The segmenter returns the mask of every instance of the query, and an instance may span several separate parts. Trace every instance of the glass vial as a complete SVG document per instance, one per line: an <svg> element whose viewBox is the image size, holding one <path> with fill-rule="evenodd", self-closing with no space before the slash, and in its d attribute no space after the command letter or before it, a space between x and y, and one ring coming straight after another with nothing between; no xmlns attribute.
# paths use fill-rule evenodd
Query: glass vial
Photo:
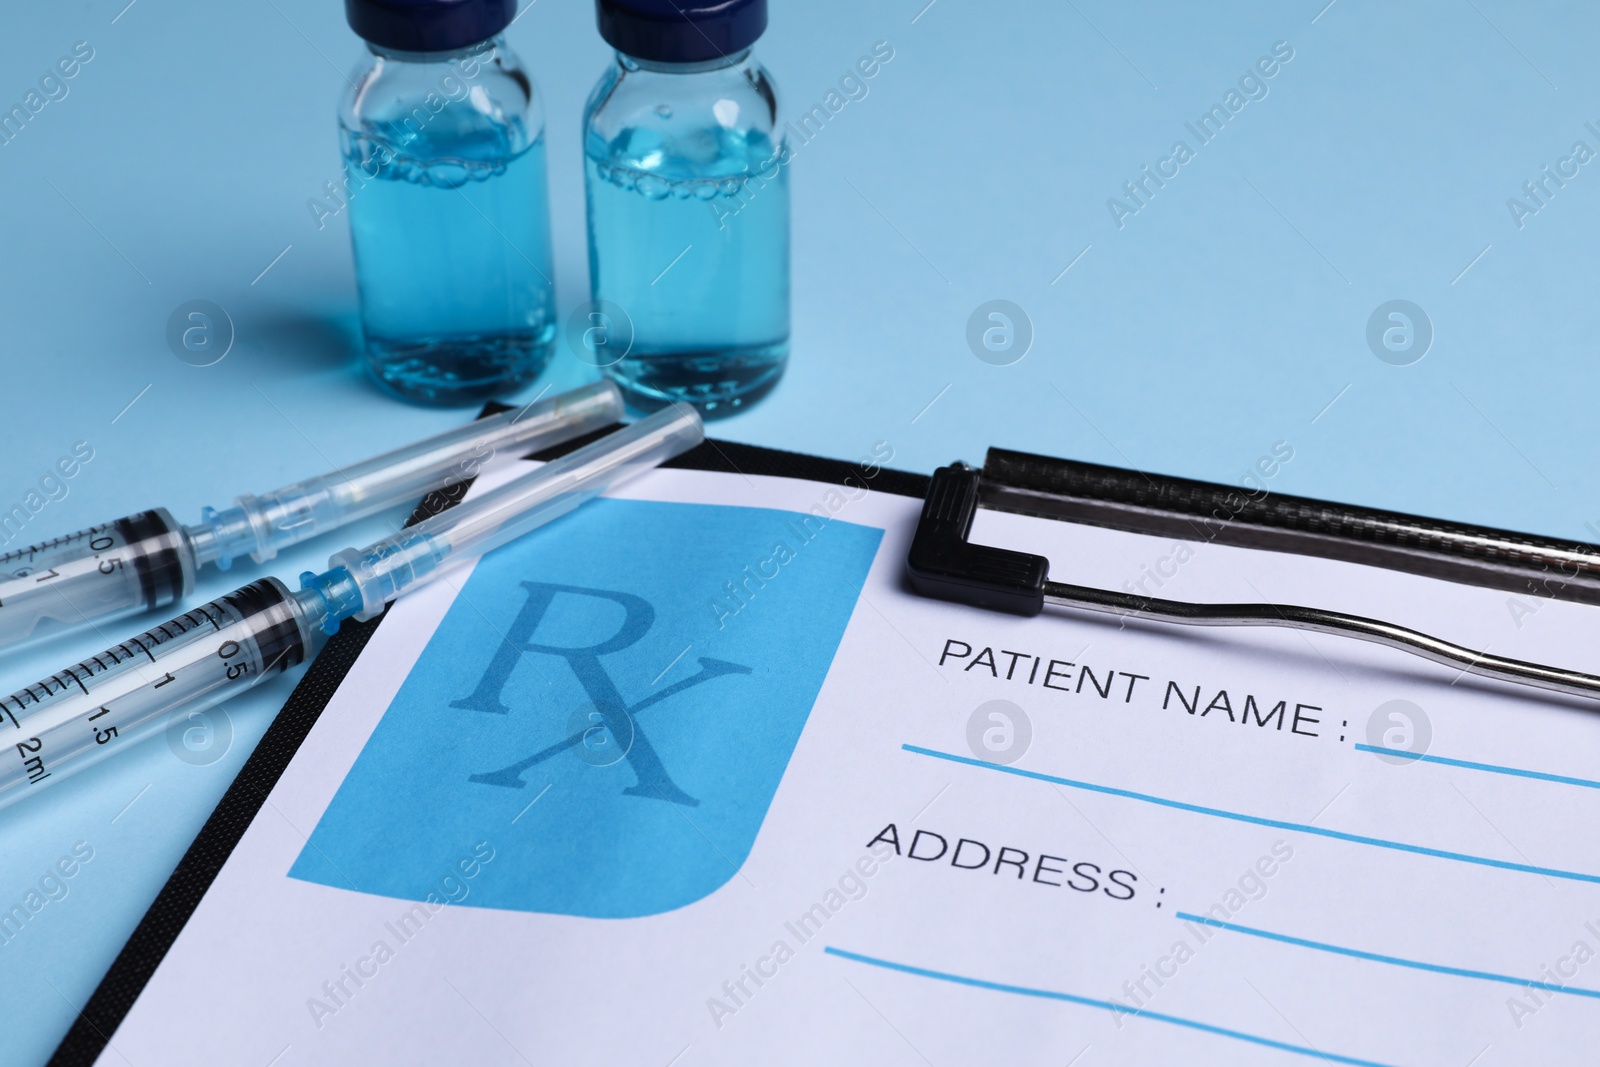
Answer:
<svg viewBox="0 0 1600 1067"><path fill-rule="evenodd" d="M346 0L347 20L371 51L339 113L367 365L381 386L404 398L438 405L469 404L514 392L537 377L549 361L555 329L543 115L536 88L500 34L515 15L515 0Z"/></svg>
<svg viewBox="0 0 1600 1067"><path fill-rule="evenodd" d="M787 363L790 326L790 217L786 147L777 125L775 92L770 77L749 51L766 26L766 0L597 0L600 33L618 52L586 106L584 136L592 327L602 330L608 355L597 358L635 406L647 410L670 401L689 402L710 418L730 414L761 399L778 383Z"/></svg>

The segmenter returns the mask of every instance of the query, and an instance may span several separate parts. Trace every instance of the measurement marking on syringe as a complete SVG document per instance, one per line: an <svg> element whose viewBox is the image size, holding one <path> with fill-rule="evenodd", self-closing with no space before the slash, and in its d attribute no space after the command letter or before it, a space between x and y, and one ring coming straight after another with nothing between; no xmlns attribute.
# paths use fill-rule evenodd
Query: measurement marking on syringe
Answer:
<svg viewBox="0 0 1600 1067"><path fill-rule="evenodd" d="M134 638L129 641L141 650L149 658L152 663L156 663L156 659L138 638Z"/></svg>
<svg viewBox="0 0 1600 1067"><path fill-rule="evenodd" d="M23 764L24 771L27 775L29 784L35 784L51 777L41 756L42 743L39 737L35 736L15 745Z"/></svg>
<svg viewBox="0 0 1600 1067"><path fill-rule="evenodd" d="M221 632L222 628L206 607L203 606L197 609L213 626L217 632Z"/></svg>
<svg viewBox="0 0 1600 1067"><path fill-rule="evenodd" d="M95 714L88 716L87 721L91 722L106 714L111 710L106 706L101 706L100 710Z"/></svg>
<svg viewBox="0 0 1600 1067"><path fill-rule="evenodd" d="M6 707L3 701L0 701L0 711L4 711L6 717L16 729L20 729L20 724L10 709ZM21 702L17 701L19 710L23 708ZM14 697L9 699L15 699Z"/></svg>
<svg viewBox="0 0 1600 1067"><path fill-rule="evenodd" d="M68 668L63 673L67 674L75 682L85 695L89 695L87 688L72 669Z"/></svg>

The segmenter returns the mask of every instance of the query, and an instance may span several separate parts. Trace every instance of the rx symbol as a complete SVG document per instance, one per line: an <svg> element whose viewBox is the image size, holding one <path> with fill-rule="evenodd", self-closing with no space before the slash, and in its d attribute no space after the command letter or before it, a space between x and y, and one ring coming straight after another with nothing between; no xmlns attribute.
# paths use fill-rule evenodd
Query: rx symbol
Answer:
<svg viewBox="0 0 1600 1067"><path fill-rule="evenodd" d="M451 703L451 707L503 715L511 710L501 700L502 690L523 655L530 652L564 658L592 702L599 721L613 738L633 738L625 756L638 781L623 791L627 795L658 799L692 807L699 801L685 792L672 779L650 741L636 721L639 713L680 693L723 675L752 673L749 667L709 657L699 657L699 672L628 705L601 662L601 658L629 648L646 635L654 622L654 609L646 600L629 593L536 582L523 582L527 598L471 695ZM597 644L578 646L548 645L530 640L558 595L585 597L619 604L625 615L616 633ZM524 772L572 748L583 745L593 726L587 726L518 762L495 771L471 775L470 782L522 789Z"/></svg>

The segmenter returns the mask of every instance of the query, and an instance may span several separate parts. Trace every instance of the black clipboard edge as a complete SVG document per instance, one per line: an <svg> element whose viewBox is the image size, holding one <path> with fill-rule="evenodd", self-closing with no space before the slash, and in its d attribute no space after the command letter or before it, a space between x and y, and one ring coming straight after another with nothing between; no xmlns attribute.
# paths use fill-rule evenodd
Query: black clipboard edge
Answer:
<svg viewBox="0 0 1600 1067"><path fill-rule="evenodd" d="M88 1067L100 1056L240 840L344 678L387 613L365 623L346 623L318 654L135 929L48 1062L48 1067ZM703 444L664 465L670 468L793 478L920 498L926 495L929 477L865 463L856 463L707 438ZM471 480L429 494L412 514L409 526L458 503ZM529 457L541 461L555 458L608 432L598 432ZM505 405L489 404L479 417L508 410Z"/></svg>

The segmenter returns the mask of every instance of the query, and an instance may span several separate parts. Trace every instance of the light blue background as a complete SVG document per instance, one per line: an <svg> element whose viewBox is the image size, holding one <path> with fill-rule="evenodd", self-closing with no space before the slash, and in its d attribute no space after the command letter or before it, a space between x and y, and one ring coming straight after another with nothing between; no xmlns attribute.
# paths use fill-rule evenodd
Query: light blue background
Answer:
<svg viewBox="0 0 1600 1067"><path fill-rule="evenodd" d="M1280 439L1296 450L1274 488L1580 538L1600 515L1593 408L1600 371L1593 358L1600 173L1592 163L1519 231L1505 201L1566 152L1600 114L1600 11L1579 2L1311 0L1213 5L1097 0L777 0L762 48L791 117L810 109L877 40L891 42L896 58L795 158L794 360L787 380L761 408L715 428L724 437L854 459L887 440L899 466L920 471L996 444L1233 483ZM0 287L6 407L0 422L0 504L9 508L76 439L91 441L97 457L34 522L39 533L63 531L160 503L182 516L456 424L467 414L407 408L378 396L351 366L354 287L344 225L317 231L305 202L339 171L332 110L359 49L333 0L64 0L7 7L0 36L0 100L10 105L80 39L98 55L0 156L5 225ZM227 757L205 769L181 764L160 744L60 787L0 821L0 905L9 906L79 839L96 857L0 956L11 1021L0 1061L41 1061L101 976L283 699L293 678L228 706L236 737ZM586 296L578 129L582 102L607 58L586 0L536 0L509 33L546 93L560 312ZM1296 58L1154 201L1117 231L1105 204L1278 39L1291 42ZM234 351L217 367L193 369L167 352L164 325L176 305L200 297L224 306L239 329ZM1409 368L1380 363L1363 340L1368 314L1395 297L1421 304L1437 330L1431 353ZM980 363L963 339L969 314L995 297L1023 306L1037 334L1028 357L1008 368ZM87 636L0 658L7 690L110 642ZM279 559L271 572L291 576L339 546L320 544ZM206 577L199 593L216 596L262 568ZM583 380L587 368L565 355L548 379L560 387ZM338 540L358 544L383 529L374 521Z"/></svg>
<svg viewBox="0 0 1600 1067"><path fill-rule="evenodd" d="M338 887L420 901L436 890L441 872L478 839L500 840L495 877L476 885L472 906L623 919L669 911L705 897L734 876L751 847L831 663L881 538L881 531L837 520L800 527L802 515L769 509L601 500L566 520L489 556L480 564L428 644L290 870L291 876ZM472 693L530 598L523 581L632 594L654 608L648 630L625 647L598 659L628 708L697 674L705 657L740 666L641 709L633 722L636 753L653 750L669 781L651 782L616 755L615 734L586 752L564 751L522 772L520 789L470 780L509 767L574 735L572 713L596 706L564 657L525 651L499 693L506 715L454 706ZM607 644L631 624L618 603L562 592L549 604L527 641L548 646L583 647ZM662 799L675 786L696 803L679 805ZM745 585L743 606L723 592L729 582ZM646 795L625 794L638 783Z"/></svg>

